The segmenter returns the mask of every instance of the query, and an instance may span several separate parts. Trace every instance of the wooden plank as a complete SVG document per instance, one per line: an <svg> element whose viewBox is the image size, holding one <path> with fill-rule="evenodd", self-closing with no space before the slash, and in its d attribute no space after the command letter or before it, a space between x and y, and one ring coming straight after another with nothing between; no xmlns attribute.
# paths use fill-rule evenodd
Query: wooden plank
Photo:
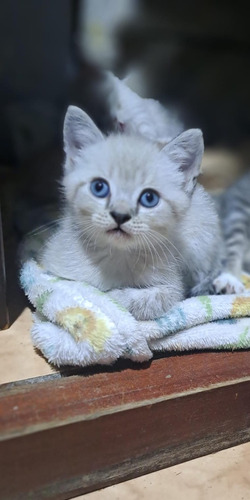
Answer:
<svg viewBox="0 0 250 500"><path fill-rule="evenodd" d="M119 363L113 368L104 368L98 373L94 370L83 370L82 374L63 378L46 378L38 384L25 382L2 386L0 393L0 484L1 498L11 499L32 498L49 498L64 499L190 459L247 441L250 437L250 352L218 353L192 354L168 357L142 365L126 365Z"/></svg>

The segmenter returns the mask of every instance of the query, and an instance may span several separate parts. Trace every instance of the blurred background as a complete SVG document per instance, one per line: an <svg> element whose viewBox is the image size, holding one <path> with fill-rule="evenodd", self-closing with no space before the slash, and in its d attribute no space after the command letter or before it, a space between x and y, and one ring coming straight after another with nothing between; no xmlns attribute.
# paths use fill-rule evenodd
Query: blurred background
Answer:
<svg viewBox="0 0 250 500"><path fill-rule="evenodd" d="M62 143L62 127L65 110L69 104L75 104L86 110L105 133L112 131L113 124L105 86L100 85L105 70L110 70L122 78L131 73L132 88L140 95L157 99L178 116L185 128L199 127L203 130L206 149L203 165L204 169L203 183L210 191L223 188L235 179L250 163L250 33L245 1L203 0L85 0L2 0L0 4L0 199L1 203L3 246L0 239L0 305L3 312L6 282L4 278L6 262L10 260L10 275L16 261L16 243L26 233L42 222L50 221L58 204L58 186L63 158Z"/></svg>

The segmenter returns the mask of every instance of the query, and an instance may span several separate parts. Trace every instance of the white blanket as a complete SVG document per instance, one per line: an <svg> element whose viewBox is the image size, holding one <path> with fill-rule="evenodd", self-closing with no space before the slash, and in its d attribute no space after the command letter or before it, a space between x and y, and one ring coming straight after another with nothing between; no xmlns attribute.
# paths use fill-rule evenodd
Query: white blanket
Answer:
<svg viewBox="0 0 250 500"><path fill-rule="evenodd" d="M49 362L57 366L66 365L75 365L84 366L92 364L109 364L121 357L139 361L149 360L155 351L181 351L197 349L237 349L250 348L250 277L246 275L242 276L246 289L245 293L241 295L204 296L191 298L180 302L164 315L154 321L137 321L130 313L104 293L85 283L62 279L44 271L33 258L24 263L21 273L21 284L26 294L36 310L33 317L34 321L31 333L34 346L40 349Z"/></svg>

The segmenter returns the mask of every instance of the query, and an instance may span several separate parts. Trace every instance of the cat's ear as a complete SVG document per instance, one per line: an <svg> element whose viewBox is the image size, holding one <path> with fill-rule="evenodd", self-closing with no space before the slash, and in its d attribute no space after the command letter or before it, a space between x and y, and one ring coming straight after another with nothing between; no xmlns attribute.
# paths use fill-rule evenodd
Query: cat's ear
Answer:
<svg viewBox="0 0 250 500"><path fill-rule="evenodd" d="M64 128L63 132L64 136L64 149L67 154L72 158L81 150L85 147L94 143L99 142L103 140L103 136L101 132L97 127L92 120L84 111L77 107L70 105L67 110L64 121Z"/></svg>
<svg viewBox="0 0 250 500"><path fill-rule="evenodd" d="M191 194L196 184L196 181L201 169L201 163L204 151L204 144L202 131L199 129L189 129L178 136L169 143L161 150L160 154L165 154L172 161L183 174L184 184L184 188L187 193Z"/></svg>

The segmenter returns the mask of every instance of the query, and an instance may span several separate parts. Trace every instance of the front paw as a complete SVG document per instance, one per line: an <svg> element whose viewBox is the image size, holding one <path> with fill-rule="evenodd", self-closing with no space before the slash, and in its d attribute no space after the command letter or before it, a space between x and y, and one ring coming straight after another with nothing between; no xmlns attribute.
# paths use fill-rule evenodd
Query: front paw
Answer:
<svg viewBox="0 0 250 500"><path fill-rule="evenodd" d="M149 288L141 289L128 289L114 290L108 292L111 297L126 308L137 320L152 320L161 316L169 310L171 306L183 297L175 297L166 291Z"/></svg>
<svg viewBox="0 0 250 500"><path fill-rule="evenodd" d="M245 288L243 284L240 280L230 273L228 272L222 272L213 282L213 284L216 294L239 294L244 292Z"/></svg>

